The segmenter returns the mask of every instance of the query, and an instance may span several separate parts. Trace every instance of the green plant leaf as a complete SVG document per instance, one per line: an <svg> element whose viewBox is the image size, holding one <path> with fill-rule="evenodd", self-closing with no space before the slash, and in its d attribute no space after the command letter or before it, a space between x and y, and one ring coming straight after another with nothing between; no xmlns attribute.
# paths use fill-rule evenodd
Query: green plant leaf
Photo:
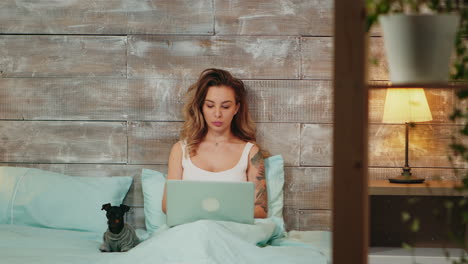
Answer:
<svg viewBox="0 0 468 264"><path fill-rule="evenodd" d="M455 108L450 116L450 120L452 121L456 121L454 120L463 116L462 113L462 112L459 108Z"/></svg>
<svg viewBox="0 0 468 264"><path fill-rule="evenodd" d="M463 223L468 223L468 212L466 211L465 210L462 214L463 219Z"/></svg>
<svg viewBox="0 0 468 264"><path fill-rule="evenodd" d="M376 6L376 11L378 15L389 13L390 11L391 6L390 1L380 1Z"/></svg>
<svg viewBox="0 0 468 264"><path fill-rule="evenodd" d="M454 205L453 201L446 201L445 200L444 205L445 208L450 210L451 209L455 206Z"/></svg>
<svg viewBox="0 0 468 264"><path fill-rule="evenodd" d="M453 143L449 145L452 150L453 150L455 155L463 155L464 152L465 154L466 148L463 144L459 143Z"/></svg>
<svg viewBox="0 0 468 264"><path fill-rule="evenodd" d="M452 1L445 1L446 5L446 10L447 12L451 12L453 10Z"/></svg>
<svg viewBox="0 0 468 264"><path fill-rule="evenodd" d="M467 203L467 198L464 198L460 199L458 203L459 207L462 207L466 205Z"/></svg>
<svg viewBox="0 0 468 264"><path fill-rule="evenodd" d="M413 247L407 243L405 242L402 243L402 248L409 251L413 250Z"/></svg>
<svg viewBox="0 0 468 264"><path fill-rule="evenodd" d="M451 162L449 163L453 163L453 157L449 155L448 158L448 160Z"/></svg>
<svg viewBox="0 0 468 264"><path fill-rule="evenodd" d="M460 130L460 133L463 135L468 135L468 124L464 124L466 125L463 127L464 128Z"/></svg>
<svg viewBox="0 0 468 264"><path fill-rule="evenodd" d="M430 0L429 4L428 2L428 6L431 10L438 11L440 8L440 1L438 0Z"/></svg>
<svg viewBox="0 0 468 264"><path fill-rule="evenodd" d="M420 222L418 218L415 218L412 222L411 227L411 231L414 232L418 232L420 228Z"/></svg>
<svg viewBox="0 0 468 264"><path fill-rule="evenodd" d="M459 99L463 99L468 97L468 89L463 89L457 92L457 96Z"/></svg>
<svg viewBox="0 0 468 264"><path fill-rule="evenodd" d="M465 176L462 180L463 186L464 188L468 188L468 178L466 177Z"/></svg>
<svg viewBox="0 0 468 264"><path fill-rule="evenodd" d="M373 57L370 59L370 63L375 66L378 66L379 64L379 59L375 57Z"/></svg>
<svg viewBox="0 0 468 264"><path fill-rule="evenodd" d="M367 15L366 22L366 32L370 32L371 29L373 25L377 23L377 19L378 20L376 15L369 15L368 17Z"/></svg>
<svg viewBox="0 0 468 264"><path fill-rule="evenodd" d="M403 222L407 222L411 217L409 213L410 212L404 211L401 213L402 221Z"/></svg>

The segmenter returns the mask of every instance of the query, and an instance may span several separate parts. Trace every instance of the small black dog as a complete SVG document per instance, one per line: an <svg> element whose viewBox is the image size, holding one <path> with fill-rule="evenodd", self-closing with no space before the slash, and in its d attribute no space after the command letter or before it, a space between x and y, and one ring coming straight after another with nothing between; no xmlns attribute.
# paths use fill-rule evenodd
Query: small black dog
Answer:
<svg viewBox="0 0 468 264"><path fill-rule="evenodd" d="M108 220L108 228L103 237L103 242L99 248L101 252L124 252L129 250L134 247L139 243L139 239L136 235L135 230L129 225L124 223L124 214L129 211L130 207L126 205L121 204L120 206L113 206L112 207L110 203L102 205L102 210L106 210L106 216Z"/></svg>

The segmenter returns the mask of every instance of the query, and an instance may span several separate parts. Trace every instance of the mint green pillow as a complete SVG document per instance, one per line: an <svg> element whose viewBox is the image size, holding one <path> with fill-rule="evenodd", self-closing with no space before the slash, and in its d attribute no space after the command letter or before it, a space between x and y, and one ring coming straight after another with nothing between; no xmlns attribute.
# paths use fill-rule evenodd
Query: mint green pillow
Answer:
<svg viewBox="0 0 468 264"><path fill-rule="evenodd" d="M132 177L77 177L31 168L0 167L0 210L1 214L0 223L73 230L96 232L104 232L107 228L107 220L105 212L101 210L103 204L108 203L121 205L132 183ZM6 186L1 183L8 182Z"/></svg>
<svg viewBox="0 0 468 264"><path fill-rule="evenodd" d="M11 204L14 192L17 184L21 176L25 174L25 172L29 170L28 168L12 167L0 167L0 224L9 224L11 217Z"/></svg>
<svg viewBox="0 0 468 264"><path fill-rule="evenodd" d="M145 223L147 231L151 233L155 231L160 227L166 224L166 216L162 210L162 201L166 179L166 175L160 172L148 169L142 169L142 187L144 199L144 207Z"/></svg>
<svg viewBox="0 0 468 264"><path fill-rule="evenodd" d="M268 243L275 239L283 237L285 234L285 229L283 216L284 196L283 192L284 182L284 161L281 155L275 155L264 160L265 167L265 171L267 183L268 201L268 216L276 225L275 231L271 238L269 239Z"/></svg>
<svg viewBox="0 0 468 264"><path fill-rule="evenodd" d="M283 220L283 209L284 197L283 193L284 179L284 163L283 159L281 155L275 155L264 160L267 185L268 199L268 217L277 217Z"/></svg>
<svg viewBox="0 0 468 264"><path fill-rule="evenodd" d="M166 175L160 172L148 169L142 169L142 185L144 200L144 205L145 223L147 231L151 233L155 231L160 227L166 224L166 216L162 211L162 197L164 192L164 188L166 180ZM284 224L282 211L283 207L284 166L284 162L281 155L277 155L265 159L265 170L267 182L268 200L269 209L268 216L270 218L275 218L274 221L278 227L276 231L277 237L282 237L284 230Z"/></svg>

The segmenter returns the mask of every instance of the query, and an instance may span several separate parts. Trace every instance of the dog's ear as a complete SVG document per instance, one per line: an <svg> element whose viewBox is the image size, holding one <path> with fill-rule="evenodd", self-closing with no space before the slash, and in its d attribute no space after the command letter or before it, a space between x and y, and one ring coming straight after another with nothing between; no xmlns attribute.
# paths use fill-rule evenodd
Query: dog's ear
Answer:
<svg viewBox="0 0 468 264"><path fill-rule="evenodd" d="M110 203L106 203L108 204L103 204L101 210L105 210L108 211L110 209L111 205Z"/></svg>
<svg viewBox="0 0 468 264"><path fill-rule="evenodd" d="M121 208L123 212L128 212L130 209L130 207L126 205L122 204L121 203L120 208Z"/></svg>

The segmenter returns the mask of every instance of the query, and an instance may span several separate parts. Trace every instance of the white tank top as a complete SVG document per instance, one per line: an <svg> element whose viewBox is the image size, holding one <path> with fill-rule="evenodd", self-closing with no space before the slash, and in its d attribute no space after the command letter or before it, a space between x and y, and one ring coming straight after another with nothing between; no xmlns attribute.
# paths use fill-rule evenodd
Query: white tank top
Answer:
<svg viewBox="0 0 468 264"><path fill-rule="evenodd" d="M251 142L247 142L245 146L241 156L237 164L232 168L224 171L218 172L212 172L204 170L200 168L193 164L189 156L190 155L185 155L186 146L185 142L182 142L182 161L183 173L182 178L183 180L202 181L231 181L240 182L247 181L247 175L246 173L248 165L248 161L249 153L253 145Z"/></svg>

